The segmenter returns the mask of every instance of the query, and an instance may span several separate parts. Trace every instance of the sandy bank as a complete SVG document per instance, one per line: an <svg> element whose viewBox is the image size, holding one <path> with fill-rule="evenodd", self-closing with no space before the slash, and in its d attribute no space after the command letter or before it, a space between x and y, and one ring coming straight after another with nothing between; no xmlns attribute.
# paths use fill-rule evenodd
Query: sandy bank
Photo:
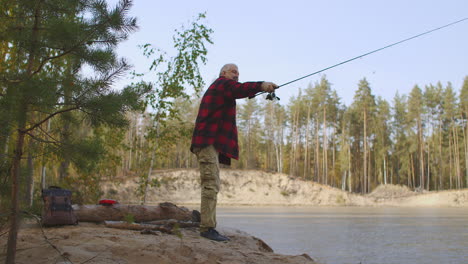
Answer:
<svg viewBox="0 0 468 264"><path fill-rule="evenodd" d="M274 173L252 170L234 170L226 169L221 171L221 190L218 197L218 204L223 205L244 205L327 206L427 206L446 207L444 206L468 207L468 189L448 191L417 193L403 186L385 185L380 186L368 195L359 195L321 184L290 177L286 174ZM200 197L199 180L198 170L192 169L190 170L176 170L155 172L150 178L157 179L161 182L161 187L148 187L147 196L147 203L152 204L168 201L178 204L199 204ZM113 198L126 203L140 203L141 198L136 196L136 192L138 179L134 178L102 183L106 197Z"/></svg>

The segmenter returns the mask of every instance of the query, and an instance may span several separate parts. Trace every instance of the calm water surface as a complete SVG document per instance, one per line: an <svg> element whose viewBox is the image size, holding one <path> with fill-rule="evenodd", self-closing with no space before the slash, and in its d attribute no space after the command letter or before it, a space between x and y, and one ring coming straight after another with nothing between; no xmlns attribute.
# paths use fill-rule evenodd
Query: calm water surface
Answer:
<svg viewBox="0 0 468 264"><path fill-rule="evenodd" d="M373 208L351 207L217 207L218 226L240 229L260 238L270 245L276 253L295 255L306 253L319 262L327 264L410 264L430 264L441 263L450 264L468 264L468 209L462 208Z"/></svg>

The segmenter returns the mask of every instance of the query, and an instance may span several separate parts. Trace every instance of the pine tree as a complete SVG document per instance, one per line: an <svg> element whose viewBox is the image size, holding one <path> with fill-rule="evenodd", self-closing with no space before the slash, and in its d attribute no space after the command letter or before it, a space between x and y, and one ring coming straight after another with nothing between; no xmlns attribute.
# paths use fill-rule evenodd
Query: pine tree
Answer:
<svg viewBox="0 0 468 264"><path fill-rule="evenodd" d="M388 180L388 164L389 152L391 144L390 137L390 130L389 126L390 120L390 107L387 101L378 96L377 100L375 125L374 129L376 137L374 146L377 174L377 184L387 184Z"/></svg>
<svg viewBox="0 0 468 264"><path fill-rule="evenodd" d="M405 95L401 95L397 92L395 96L393 101L392 128L392 135L394 139L394 142L392 150L393 156L393 170L396 176L395 182L393 183L400 184L404 184L409 186L410 177L409 173L410 169L409 160L408 138L407 131L408 124L407 103L407 98Z"/></svg>
<svg viewBox="0 0 468 264"><path fill-rule="evenodd" d="M460 106L462 125L464 148L465 166L464 165L465 175L465 187L468 187L468 75L464 80L463 85L461 89L460 96Z"/></svg>
<svg viewBox="0 0 468 264"><path fill-rule="evenodd" d="M424 189L425 187L425 177L424 170L425 172L424 162L425 158L424 154L425 150L424 130L424 118L425 108L422 91L417 85L413 87L408 100L408 110L409 120L412 120L412 127L417 131L413 138L410 142L412 142L412 150L414 154L414 157L417 157L416 162L415 162L419 169L418 171L419 177L419 188ZM416 168L412 169L414 175L416 175ZM413 183L414 185L417 183Z"/></svg>
<svg viewBox="0 0 468 264"><path fill-rule="evenodd" d="M258 158L262 156L258 152L258 147L260 128L260 108L256 98L252 98L243 102L238 109L238 118L239 136L240 138L239 145L241 153L240 155L244 168L251 169L258 167L259 163Z"/></svg>
<svg viewBox="0 0 468 264"><path fill-rule="evenodd" d="M363 155L362 159L363 163L361 182L361 187L360 189L363 194L369 192L370 175L369 170L369 155L370 151L369 146L370 146L369 141L371 137L371 132L370 128L374 119L376 105L374 95L372 94L370 86L365 78L359 81L358 89L354 97L353 107L353 111L355 111L359 117L360 130L362 133L362 151ZM358 142L361 138L356 138Z"/></svg>
<svg viewBox="0 0 468 264"><path fill-rule="evenodd" d="M286 112L283 106L281 106L278 102L272 101L268 101L265 106L263 110L263 116L264 114L263 123L264 129L260 129L264 131L264 133L262 136L262 141L266 146L261 150L265 151L266 161L265 168L270 171L283 172L283 166L284 134L286 129L287 121Z"/></svg>
<svg viewBox="0 0 468 264"><path fill-rule="evenodd" d="M439 82L437 85L426 85L424 92L424 103L427 109L425 117L425 121L427 129L427 150L426 183L426 189L431 190L431 181L434 189L439 189L441 186L443 166L442 145L442 137L443 133L442 130L443 108L442 103L443 95L442 97L443 88Z"/></svg>
<svg viewBox="0 0 468 264"><path fill-rule="evenodd" d="M449 174L449 184L450 188L461 188L461 176L459 146L458 128L456 123L457 113L457 107L458 103L456 99L456 96L452 88L450 82L443 93L443 97L444 119L446 120L447 126L449 146L448 153L449 151L449 163L450 167Z"/></svg>
<svg viewBox="0 0 468 264"><path fill-rule="evenodd" d="M302 148L303 145L302 142L304 138L304 127L306 123L306 99L304 98L302 90L299 90L298 96L290 98L290 101L287 107L288 111L287 115L290 126L289 133L289 142L288 146L289 154L288 156L289 174L293 176L301 176L301 162L303 161L302 154L303 153Z"/></svg>
<svg viewBox="0 0 468 264"><path fill-rule="evenodd" d="M15 259L17 232L20 208L18 193L20 168L26 142L30 140L53 144L59 152L71 147L65 142L60 142L44 132L42 128L48 121L67 113L79 111L87 122L94 127L104 124L119 128L127 123L123 114L126 109L138 109L141 105L139 98L143 92L128 88L118 92L110 89L113 81L130 67L124 60L118 59L115 53L116 44L127 38L128 34L136 29L136 20L126 16L132 1L123 0L114 8L109 8L105 2L99 0L87 1L81 0L59 1L19 0L8 4L2 11L2 47L6 48L0 76L2 119L6 129L3 135L15 142L14 153L10 161L11 193L11 211L6 263L14 263ZM75 150L89 152L93 145L88 145ZM91 74L85 74L84 66L91 70ZM81 154L82 157L93 158L88 155Z"/></svg>
<svg viewBox="0 0 468 264"><path fill-rule="evenodd" d="M340 150L338 156L340 170L342 174L341 187L342 191L348 189L349 192L352 192L353 188L352 170L351 163L351 148L350 125L351 111L344 111L342 120L341 125L341 133L339 139Z"/></svg>

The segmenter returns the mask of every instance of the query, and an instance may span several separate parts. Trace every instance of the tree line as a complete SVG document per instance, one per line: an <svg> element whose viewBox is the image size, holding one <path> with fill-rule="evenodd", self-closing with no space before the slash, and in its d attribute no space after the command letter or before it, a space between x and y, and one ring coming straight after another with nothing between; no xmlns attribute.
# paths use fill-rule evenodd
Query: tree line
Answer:
<svg viewBox="0 0 468 264"><path fill-rule="evenodd" d="M244 169L258 169L283 173L358 193L368 193L381 184L394 184L405 185L414 190L441 190L466 188L468 184L468 140L467 121L468 99L468 76L457 93L451 83L441 84L415 85L409 94L396 94L391 102L373 94L370 83L364 78L358 82L352 104L345 106L325 76L320 81L303 89L285 105L261 99L244 100L238 106L237 113L240 147L240 160L233 163L233 168ZM192 130L198 107L199 97L193 96L191 100L175 100L174 104L181 114L160 129L160 142L165 142L150 154L157 156L152 165L156 168L197 168L196 160L189 150ZM146 125L141 115L133 114L131 128L126 134L124 143L127 149L121 151L122 165L120 174L134 173L148 158L146 135Z"/></svg>

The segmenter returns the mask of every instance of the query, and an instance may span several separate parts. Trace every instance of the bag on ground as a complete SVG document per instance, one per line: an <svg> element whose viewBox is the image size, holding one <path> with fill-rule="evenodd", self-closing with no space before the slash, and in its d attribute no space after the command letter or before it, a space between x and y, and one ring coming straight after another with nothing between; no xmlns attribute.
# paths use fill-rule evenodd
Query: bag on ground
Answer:
<svg viewBox="0 0 468 264"><path fill-rule="evenodd" d="M42 224L45 226L68 225L74 225L78 223L77 219L72 207L71 198L72 193L70 190L62 189L61 188L52 186L42 191L42 197L44 202L44 206L42 212Z"/></svg>

